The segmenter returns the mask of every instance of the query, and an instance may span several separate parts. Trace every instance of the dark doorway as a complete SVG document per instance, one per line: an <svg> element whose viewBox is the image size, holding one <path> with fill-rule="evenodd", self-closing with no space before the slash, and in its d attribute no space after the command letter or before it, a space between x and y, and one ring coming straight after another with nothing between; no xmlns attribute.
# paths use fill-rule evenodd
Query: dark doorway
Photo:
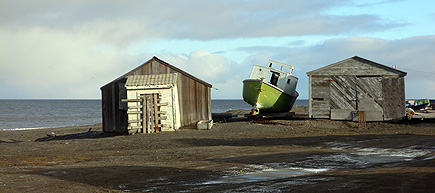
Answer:
<svg viewBox="0 0 435 193"><path fill-rule="evenodd" d="M272 77L271 75L270 83L276 86L277 86L277 84L280 74L276 72L272 72Z"/></svg>

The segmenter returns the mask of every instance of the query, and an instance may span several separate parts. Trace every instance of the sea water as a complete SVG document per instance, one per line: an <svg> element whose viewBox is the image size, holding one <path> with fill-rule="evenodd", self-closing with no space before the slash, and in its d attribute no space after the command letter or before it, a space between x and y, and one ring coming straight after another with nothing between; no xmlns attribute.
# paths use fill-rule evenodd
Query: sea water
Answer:
<svg viewBox="0 0 435 193"><path fill-rule="evenodd" d="M0 129L13 129L17 130L24 129L47 128L57 127L91 125L103 122L102 121L101 110L101 100L0 100Z"/></svg>
<svg viewBox="0 0 435 193"><path fill-rule="evenodd" d="M101 100L0 100L0 129L8 129L19 130L28 129L47 128L73 126L78 126L98 124L102 122L102 115ZM218 99L216 100L212 100L212 113L221 113L230 110L251 109L252 107L241 99L237 100ZM295 105L302 106L308 106L308 100L296 100Z"/></svg>

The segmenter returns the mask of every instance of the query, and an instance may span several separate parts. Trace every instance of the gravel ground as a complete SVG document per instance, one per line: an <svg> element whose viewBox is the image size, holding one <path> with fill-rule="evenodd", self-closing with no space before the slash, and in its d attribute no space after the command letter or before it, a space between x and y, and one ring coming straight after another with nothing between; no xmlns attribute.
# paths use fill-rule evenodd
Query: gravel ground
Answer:
<svg viewBox="0 0 435 193"><path fill-rule="evenodd" d="M124 191L139 192L378 192L433 192L435 188L435 122L368 123L366 129L359 129L356 122L305 119L306 107L294 108L298 119L290 120L266 120L252 121L241 119L215 124L211 130L196 130L186 129L175 132L167 132L151 134L121 135L111 135L102 133L101 125L17 131L0 131L1 155L0 164L1 168L0 187L1 192L120 192ZM247 111L232 111L241 116Z"/></svg>

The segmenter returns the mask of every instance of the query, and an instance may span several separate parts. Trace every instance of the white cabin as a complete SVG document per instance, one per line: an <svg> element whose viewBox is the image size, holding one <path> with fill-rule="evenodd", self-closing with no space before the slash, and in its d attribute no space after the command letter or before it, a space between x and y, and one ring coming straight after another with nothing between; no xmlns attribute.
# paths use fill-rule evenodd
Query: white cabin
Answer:
<svg viewBox="0 0 435 193"><path fill-rule="evenodd" d="M261 79L266 82L268 82L283 90L283 92L296 97L298 96L296 89L298 78L292 76L292 74L294 67L290 65L285 64L270 60L269 61L269 66L267 67L262 66L258 65L254 65L250 77L250 79ZM272 64L276 64L281 66L281 70L279 69L272 68ZM283 67L288 68L290 72L283 71L282 69Z"/></svg>

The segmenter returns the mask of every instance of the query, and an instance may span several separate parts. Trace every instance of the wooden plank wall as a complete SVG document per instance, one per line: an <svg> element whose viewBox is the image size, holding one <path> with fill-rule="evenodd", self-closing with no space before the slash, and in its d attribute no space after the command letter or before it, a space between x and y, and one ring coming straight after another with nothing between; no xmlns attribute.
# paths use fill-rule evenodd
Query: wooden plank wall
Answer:
<svg viewBox="0 0 435 193"><path fill-rule="evenodd" d="M112 84L102 88L102 103L103 127L103 131L108 132L119 132L121 133L126 132L127 126L128 124L126 123L128 119L126 112L126 110L122 109L119 104L120 104L119 83L117 82L112 83ZM125 78L118 81L125 81Z"/></svg>
<svg viewBox="0 0 435 193"><path fill-rule="evenodd" d="M211 120L211 105L210 88L186 76L181 76L181 85L179 90L179 94L181 99L180 107L181 113L181 125L184 126L194 123L201 120Z"/></svg>
<svg viewBox="0 0 435 193"><path fill-rule="evenodd" d="M364 99L374 99L373 107L368 108L371 110L383 111L382 98L382 77L368 77L346 76L331 76L331 82L330 86L331 92L331 109L340 109L359 110L366 107L359 107L359 102Z"/></svg>
<svg viewBox="0 0 435 193"><path fill-rule="evenodd" d="M310 96L311 94L309 101L310 106L309 109L309 117L312 118L330 118L330 96L329 83L330 85L329 79L330 81L329 76L310 76Z"/></svg>
<svg viewBox="0 0 435 193"><path fill-rule="evenodd" d="M391 76L379 77L375 76L371 77L341 76L311 76L310 77L310 118L330 118L330 113L331 109L345 109L353 111L362 109L366 111L370 111L379 112L380 116L384 116L383 120L398 120L403 119L405 112L405 104L404 77ZM373 99L372 106L368 107L367 104L358 104L366 106L357 107L356 99L357 97L359 102L366 101L369 99Z"/></svg>
<svg viewBox="0 0 435 193"><path fill-rule="evenodd" d="M404 119L405 115L405 96L404 81L404 77L384 77L382 80L383 93L384 103L384 120L399 120Z"/></svg>
<svg viewBox="0 0 435 193"><path fill-rule="evenodd" d="M358 90L358 100L361 101L362 99L366 99L371 98L374 102L372 107L362 107L360 104L358 107L359 110L368 110L383 111L383 104L382 77L357 77L356 81Z"/></svg>
<svg viewBox="0 0 435 193"><path fill-rule="evenodd" d="M352 112L359 111L366 111L366 115L367 121L376 121L383 120L382 93L382 77L372 77L346 76L331 76L330 92L331 90L331 117L339 117L348 119ZM349 113L349 115L345 115L345 111ZM332 113L339 113L333 116ZM351 120L358 117L354 116Z"/></svg>
<svg viewBox="0 0 435 193"><path fill-rule="evenodd" d="M331 82L330 86L331 104L331 109L346 109L354 111L356 110L356 94L357 96L356 87L356 76L330 76Z"/></svg>
<svg viewBox="0 0 435 193"><path fill-rule="evenodd" d="M330 113L331 109L344 109L352 111L358 110L357 107L357 100L371 98L374 100L373 107L370 107L370 110L383 111L382 84L382 77L368 77L346 76L314 76L310 75L310 109L309 116L312 118L330 118Z"/></svg>
<svg viewBox="0 0 435 193"><path fill-rule="evenodd" d="M404 78L407 72L402 72L377 63L372 62L362 58L357 57L353 57L348 59L329 65L307 73L309 77L309 118L330 118L331 110L344 114L344 113L357 110L363 110L374 114L373 120L389 120L402 119L405 113L405 101ZM362 106L359 106L360 102Z"/></svg>
<svg viewBox="0 0 435 193"><path fill-rule="evenodd" d="M110 86L106 86L101 89L102 93L102 111L103 131L106 132L114 132L115 130L113 120L114 122L114 120L111 115L113 115L113 114L110 102L112 101L112 90Z"/></svg>

